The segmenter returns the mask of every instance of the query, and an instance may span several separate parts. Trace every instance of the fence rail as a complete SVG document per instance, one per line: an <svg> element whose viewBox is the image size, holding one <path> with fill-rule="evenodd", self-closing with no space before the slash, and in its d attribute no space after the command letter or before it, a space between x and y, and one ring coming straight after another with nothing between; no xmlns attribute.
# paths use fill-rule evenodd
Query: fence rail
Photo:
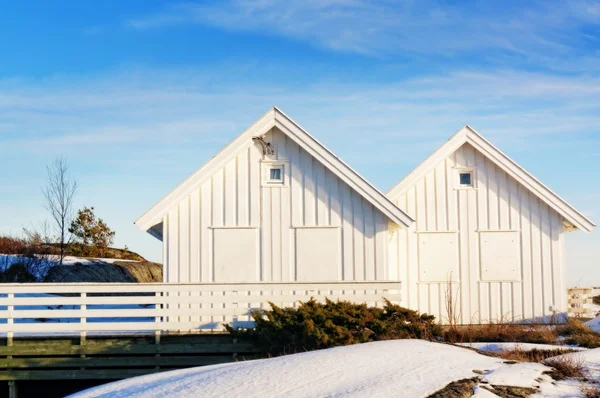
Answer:
<svg viewBox="0 0 600 398"><path fill-rule="evenodd" d="M593 308L593 296L594 288L572 288L568 290L568 316L573 317L582 317L586 318L595 316L595 312Z"/></svg>
<svg viewBox="0 0 600 398"><path fill-rule="evenodd" d="M227 323L237 326L249 326L252 321L250 313L254 310L269 309L271 302L278 306L298 306L298 301L336 299L381 306L384 298L396 303L400 302L400 282L389 282L250 283L149 283L141 284L119 283L93 284L82 283L36 284L0 284L0 332L10 338L19 333L48 335L64 333L79 333L84 337L86 333L121 332L157 333L219 331Z"/></svg>

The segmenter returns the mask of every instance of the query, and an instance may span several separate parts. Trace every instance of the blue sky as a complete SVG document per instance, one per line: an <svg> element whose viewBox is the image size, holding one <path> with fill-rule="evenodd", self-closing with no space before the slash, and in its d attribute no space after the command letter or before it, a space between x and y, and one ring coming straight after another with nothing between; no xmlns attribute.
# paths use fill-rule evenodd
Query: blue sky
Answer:
<svg viewBox="0 0 600 398"><path fill-rule="evenodd" d="M76 206L95 206L97 214L116 230L116 247L127 246L152 260L160 260L161 244L132 225L137 217L272 106L276 104L383 191L387 190L464 124L470 124L582 212L597 222L600 218L600 2L580 0L513 2L310 0L295 2L272 0L222 2L175 2L153 1L101 2L66 1L4 3L0 15L0 151L0 233L20 234L21 228L46 219L41 193L46 167L57 155L65 154L81 186ZM600 231L589 234L578 232L567 235L568 285L600 285Z"/></svg>

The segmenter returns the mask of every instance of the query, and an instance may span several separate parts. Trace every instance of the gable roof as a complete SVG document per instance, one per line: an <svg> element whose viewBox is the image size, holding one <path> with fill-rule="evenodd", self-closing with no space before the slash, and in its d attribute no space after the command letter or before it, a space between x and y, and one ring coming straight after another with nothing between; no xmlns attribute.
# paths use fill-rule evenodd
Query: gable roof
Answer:
<svg viewBox="0 0 600 398"><path fill-rule="evenodd" d="M403 227L409 227L414 221L380 191L372 185L327 148L280 110L276 107L273 107L206 163L197 170L138 219L134 222L139 228L156 236L156 232L150 229L160 223L170 207L181 200L222 168L242 150L254 144L252 137L263 135L275 126L311 155L388 217L394 223Z"/></svg>
<svg viewBox="0 0 600 398"><path fill-rule="evenodd" d="M591 231L596 225L555 193L502 152L471 127L469 125L465 125L445 143L413 170L387 193L387 197L396 197L405 192L415 183L423 177L438 164L452 154L464 144L468 143L480 152L509 175L515 179L562 216L575 227L587 232Z"/></svg>

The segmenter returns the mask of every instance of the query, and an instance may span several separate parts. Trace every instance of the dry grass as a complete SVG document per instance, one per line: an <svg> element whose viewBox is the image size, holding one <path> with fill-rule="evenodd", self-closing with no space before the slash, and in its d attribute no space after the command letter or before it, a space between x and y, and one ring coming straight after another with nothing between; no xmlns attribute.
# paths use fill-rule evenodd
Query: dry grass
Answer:
<svg viewBox="0 0 600 398"><path fill-rule="evenodd" d="M581 391L585 398L600 398L600 386L596 384L596 385L587 386L582 388Z"/></svg>
<svg viewBox="0 0 600 398"><path fill-rule="evenodd" d="M566 336L565 343L572 344L587 348L596 348L600 347L600 333L595 332L580 320L571 318L566 324L558 327L556 332L561 336Z"/></svg>
<svg viewBox="0 0 600 398"><path fill-rule="evenodd" d="M587 375L587 371L585 365L585 361L583 357L579 355L571 355L567 356L559 356L547 359L542 362L545 365L554 368L554 371L549 373L556 380L570 378L585 378Z"/></svg>
<svg viewBox="0 0 600 398"><path fill-rule="evenodd" d="M566 324L557 326L553 325L530 325L510 323L502 321L490 324L457 326L454 322L443 328L442 339L447 342L454 343L495 342L508 342L546 344L557 344L562 336L562 343L588 348L600 348L600 333L595 332L578 319L569 319Z"/></svg>
<svg viewBox="0 0 600 398"><path fill-rule="evenodd" d="M536 326L498 322L482 325L470 325L447 328L443 330L442 337L445 341L454 343L493 342L515 342L526 343L549 344L556 344L558 340L558 335L555 328L551 326L541 325Z"/></svg>
<svg viewBox="0 0 600 398"><path fill-rule="evenodd" d="M576 350L570 349L562 349L558 348L554 349L540 349L536 348L529 350L527 350L518 345L511 349L502 351L493 355L508 360L512 360L522 362L541 362L553 357L569 353L576 352Z"/></svg>

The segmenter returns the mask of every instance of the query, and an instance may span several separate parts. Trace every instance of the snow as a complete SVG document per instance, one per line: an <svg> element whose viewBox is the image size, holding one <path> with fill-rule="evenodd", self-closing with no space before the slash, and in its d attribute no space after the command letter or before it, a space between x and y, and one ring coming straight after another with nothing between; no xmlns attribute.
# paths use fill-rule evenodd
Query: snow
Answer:
<svg viewBox="0 0 600 398"><path fill-rule="evenodd" d="M485 389L480 386L476 386L474 389L474 393L473 397L478 398L497 398L498 396Z"/></svg>
<svg viewBox="0 0 600 398"><path fill-rule="evenodd" d="M559 357L569 357L584 361L584 364L588 370L590 377L599 381L600 381L600 348L596 348L576 353L571 353L562 355Z"/></svg>
<svg viewBox="0 0 600 398"><path fill-rule="evenodd" d="M113 263L117 261L122 262L140 262L135 260L128 260L113 258L89 258L70 256L65 256L63 259L63 265L72 265L78 263L84 264L105 263ZM0 262L4 264L10 264L21 261L21 256L17 255L12 255L0 254ZM48 262L54 264L59 264L59 256L50 255L48 258Z"/></svg>
<svg viewBox="0 0 600 398"><path fill-rule="evenodd" d="M140 262L135 260L129 260L113 258L86 258L70 256L65 256L63 260L63 264L71 265L77 263L85 264L104 263L113 263L118 261L121 262Z"/></svg>
<svg viewBox="0 0 600 398"><path fill-rule="evenodd" d="M586 348L580 347L562 345L562 346L547 344L542 344L511 342L477 342L473 343L459 343L459 345L476 349L487 352L500 352L513 349L518 348L524 351L529 351L534 349L545 350L563 349L565 350L569 349L578 350L586 350Z"/></svg>
<svg viewBox="0 0 600 398"><path fill-rule="evenodd" d="M162 397L166 396L189 397L244 396L245 398L271 396L300 397L377 397L400 396L415 397L426 396L444 387L452 381L475 376L474 369L487 370L505 366L501 359L484 356L473 351L450 345L419 340L391 340L315 351L267 359L179 370L132 378L90 389L75 395L79 398L90 397Z"/></svg>
<svg viewBox="0 0 600 398"><path fill-rule="evenodd" d="M247 398L268 396L303 397L381 397L394 396L423 397L443 388L452 381L476 376L475 370L484 373L480 378L481 382L474 390L476 398L488 398L497 396L481 386L493 389L493 385L536 388L536 397L581 397L582 382L574 379L555 381L543 373L551 368L539 363L507 363L502 359L485 356L459 346L416 340L391 340L315 351L267 359L193 368L153 374L124 380L89 389L71 396L75 398L108 397L162 397L166 396L189 397L243 396ZM584 359L592 377L600 381L600 349L593 349L563 355L568 356L577 355Z"/></svg>
<svg viewBox="0 0 600 398"><path fill-rule="evenodd" d="M597 317L589 321L585 322L585 324L591 328L593 330L599 333L600 333L600 315L597 316Z"/></svg>
<svg viewBox="0 0 600 398"><path fill-rule="evenodd" d="M504 386L508 385L512 386L521 387L538 388L541 384L535 379L539 379L545 371L549 371L552 369L540 363L517 363L510 365L504 366L489 372L481 378L482 382L494 385L500 385Z"/></svg>

